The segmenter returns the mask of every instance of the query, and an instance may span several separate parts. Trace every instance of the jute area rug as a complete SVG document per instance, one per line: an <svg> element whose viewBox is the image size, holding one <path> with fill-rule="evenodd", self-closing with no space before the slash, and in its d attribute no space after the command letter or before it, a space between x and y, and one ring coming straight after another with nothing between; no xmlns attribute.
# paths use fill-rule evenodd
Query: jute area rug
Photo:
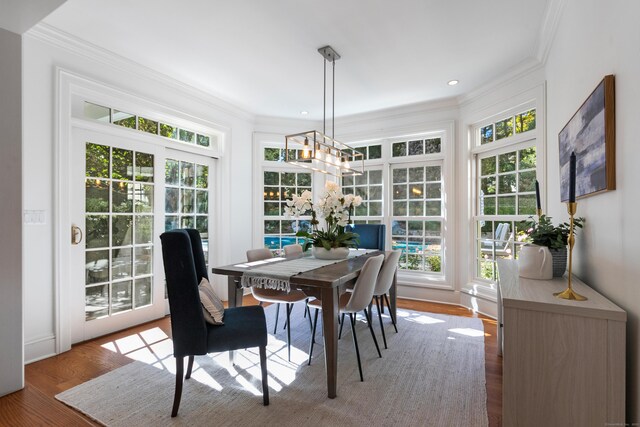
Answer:
<svg viewBox="0 0 640 427"><path fill-rule="evenodd" d="M271 406L262 406L258 349L236 352L235 366L230 364L228 352L196 357L192 378L185 381L178 418L170 419L175 380L175 366L170 339L158 327L112 343L105 347L127 354L134 362L57 395L57 399L107 426L159 426L163 425L262 426L487 426L483 325L480 319L398 310L398 334L394 331L388 316L384 317L389 349L384 349L377 319L373 323L383 356L378 357L364 317L360 317L356 327L365 380L360 383L352 336L348 321L339 344L337 398L328 400L327 395L320 317L311 367L307 365L310 334L308 320L302 317L303 305L295 305L292 314L292 344L291 363L287 359L286 332L283 328L285 316L282 307L277 333L273 335L275 305L266 309L269 330L268 365Z"/></svg>

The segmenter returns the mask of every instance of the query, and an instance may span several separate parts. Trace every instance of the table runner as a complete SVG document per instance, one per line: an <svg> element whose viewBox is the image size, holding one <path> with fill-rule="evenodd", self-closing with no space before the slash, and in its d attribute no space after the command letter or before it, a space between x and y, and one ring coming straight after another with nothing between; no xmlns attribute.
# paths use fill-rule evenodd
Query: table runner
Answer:
<svg viewBox="0 0 640 427"><path fill-rule="evenodd" d="M242 287L250 287L254 286L267 289L279 290L289 292L290 290L290 278L296 275L329 265L344 261L344 259L340 260L323 260L311 257L303 257L290 260L283 258L274 258L257 262L241 264L235 266L251 268L242 274L241 283ZM350 250L348 258L354 258L377 250L358 249L356 250Z"/></svg>

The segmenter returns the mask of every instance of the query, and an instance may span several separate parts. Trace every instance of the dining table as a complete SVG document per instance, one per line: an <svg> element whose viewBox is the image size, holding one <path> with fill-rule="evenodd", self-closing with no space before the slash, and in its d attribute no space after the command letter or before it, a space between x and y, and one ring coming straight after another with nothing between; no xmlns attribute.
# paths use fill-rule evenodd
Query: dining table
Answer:
<svg viewBox="0 0 640 427"><path fill-rule="evenodd" d="M324 331L324 351L326 371L327 391L328 398L335 398L337 394L338 333L339 308L338 303L340 293L355 282L364 264L369 257L386 253L382 251L374 250L345 259L331 264L290 276L288 280L291 289L300 289L310 297L315 297L321 300L322 308L322 316ZM228 307L234 307L242 306L244 292L246 288L242 286L242 276L253 268L249 263L240 262L234 264L212 268L212 273L227 276L228 290ZM395 275L389 292L391 313L396 319L396 295L397 279ZM282 257L281 263L311 255L305 254L293 254Z"/></svg>

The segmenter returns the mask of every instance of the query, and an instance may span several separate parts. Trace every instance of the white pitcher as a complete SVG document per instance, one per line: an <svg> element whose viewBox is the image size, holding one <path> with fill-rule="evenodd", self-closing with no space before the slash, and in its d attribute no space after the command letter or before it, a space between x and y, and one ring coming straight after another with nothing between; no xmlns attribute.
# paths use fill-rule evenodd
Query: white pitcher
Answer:
<svg viewBox="0 0 640 427"><path fill-rule="evenodd" d="M553 265L551 252L548 247L529 244L522 247L518 258L519 270L519 276L531 279L542 280L550 280L553 276Z"/></svg>

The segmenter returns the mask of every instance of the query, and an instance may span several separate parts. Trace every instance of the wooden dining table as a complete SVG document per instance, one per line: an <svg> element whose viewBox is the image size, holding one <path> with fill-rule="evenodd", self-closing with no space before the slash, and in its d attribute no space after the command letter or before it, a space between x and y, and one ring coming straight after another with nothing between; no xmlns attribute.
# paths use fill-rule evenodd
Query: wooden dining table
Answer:
<svg viewBox="0 0 640 427"><path fill-rule="evenodd" d="M338 304L340 292L356 280L367 258L385 253L381 251L375 251L292 276L289 278L291 288L303 290L308 296L320 299L322 304L322 315L324 330L325 361L327 382L327 392L329 398L335 398L337 394L338 333ZM244 289L241 285L241 278L244 272L251 270L246 267L242 267L242 263L212 268L212 273L228 276L228 307L236 307L241 306ZM396 319L396 290L397 280L395 276L390 291L390 311ZM293 259L300 258L301 254L296 254L285 257Z"/></svg>

